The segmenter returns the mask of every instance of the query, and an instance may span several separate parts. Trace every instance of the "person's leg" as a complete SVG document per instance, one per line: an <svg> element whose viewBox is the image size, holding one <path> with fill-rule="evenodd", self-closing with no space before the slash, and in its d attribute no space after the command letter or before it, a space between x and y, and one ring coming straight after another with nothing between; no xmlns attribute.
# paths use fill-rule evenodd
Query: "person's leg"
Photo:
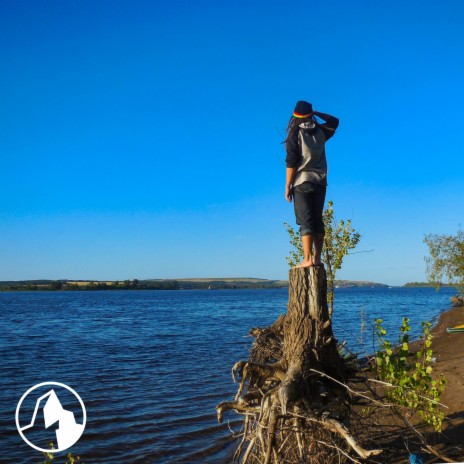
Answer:
<svg viewBox="0 0 464 464"><path fill-rule="evenodd" d="M321 255L323 247L325 235L322 233L317 233L314 240L314 255L313 264L317 266L321 264Z"/></svg>
<svg viewBox="0 0 464 464"><path fill-rule="evenodd" d="M303 261L295 267L299 268L302 267L308 267L313 265L312 255L313 239L312 235L307 235L301 236L301 238L303 249Z"/></svg>
<svg viewBox="0 0 464 464"><path fill-rule="evenodd" d="M296 220L297 224L300 225L300 233L303 249L303 261L295 267L307 267L313 265L312 255L313 241L314 235L313 231L314 227L313 225L312 200L312 187L308 182L294 188L294 204Z"/></svg>
<svg viewBox="0 0 464 464"><path fill-rule="evenodd" d="M326 193L326 186L318 186L313 196L312 208L314 212L314 219L315 231L316 231L314 239L314 257L313 261L314 265L321 265L321 255L324 243L325 233L323 218L323 211Z"/></svg>

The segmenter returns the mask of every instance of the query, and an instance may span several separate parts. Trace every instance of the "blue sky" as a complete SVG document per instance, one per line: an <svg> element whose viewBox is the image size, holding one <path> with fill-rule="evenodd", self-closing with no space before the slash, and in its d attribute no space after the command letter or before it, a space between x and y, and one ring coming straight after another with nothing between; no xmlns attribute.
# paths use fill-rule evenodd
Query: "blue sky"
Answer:
<svg viewBox="0 0 464 464"><path fill-rule="evenodd" d="M288 278L285 257L290 249L283 222L294 224L293 206L284 201L285 155L281 141L296 100L310 100L315 109L340 117L340 129L327 146L329 169L328 200L333 200L337 218L350 218L363 236L357 251L375 250L347 257L338 278L376 281L396 285L425 278L425 233L455 233L462 223L464 198L462 121L464 66L462 58L464 3L460 1L318 2L234 1L9 1L0 2L0 281L38 278L111 279L252 276L266 278Z"/></svg>

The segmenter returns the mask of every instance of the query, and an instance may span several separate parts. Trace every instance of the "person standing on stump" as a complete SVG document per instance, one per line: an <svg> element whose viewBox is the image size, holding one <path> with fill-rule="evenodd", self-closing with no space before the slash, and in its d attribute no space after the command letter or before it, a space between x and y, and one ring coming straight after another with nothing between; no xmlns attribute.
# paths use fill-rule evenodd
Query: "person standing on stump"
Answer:
<svg viewBox="0 0 464 464"><path fill-rule="evenodd" d="M323 246L325 232L323 220L323 213L327 183L327 165L325 149L325 144L334 134L339 124L339 120L333 116L313 110L312 104L305 101L298 101L287 126L286 151L286 180L285 199L290 202L294 199L294 209L297 223L300 227L300 234L303 247L304 259L297 267L321 266L321 254ZM323 124L318 123L315 116L325 121Z"/></svg>

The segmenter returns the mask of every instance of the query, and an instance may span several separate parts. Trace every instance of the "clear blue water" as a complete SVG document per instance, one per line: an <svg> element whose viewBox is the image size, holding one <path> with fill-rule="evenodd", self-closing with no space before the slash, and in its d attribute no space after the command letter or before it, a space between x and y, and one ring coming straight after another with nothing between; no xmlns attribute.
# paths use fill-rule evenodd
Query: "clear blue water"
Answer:
<svg viewBox="0 0 464 464"><path fill-rule="evenodd" d="M252 339L247 336L250 327L267 326L286 310L287 289L271 290L167 291L35 292L0 293L0 462L39 463L43 455L23 442L15 428L15 408L22 394L33 385L48 381L65 383L76 390L84 401L87 411L87 425L83 437L68 451L81 456L84 463L229 463L234 444L227 424L217 424L215 404L232 398L236 387L231 380L231 367L237 360L246 359ZM335 334L340 341L347 340L350 350L363 353L372 352L372 320L382 317L389 329L397 331L403 316L409 316L417 335L421 320L436 320L440 313L450 307L449 297L455 293L452 289L376 288L362 289L337 289L333 322ZM232 429L239 430L237 416L231 413L227 418ZM361 334L361 319L367 328Z"/></svg>

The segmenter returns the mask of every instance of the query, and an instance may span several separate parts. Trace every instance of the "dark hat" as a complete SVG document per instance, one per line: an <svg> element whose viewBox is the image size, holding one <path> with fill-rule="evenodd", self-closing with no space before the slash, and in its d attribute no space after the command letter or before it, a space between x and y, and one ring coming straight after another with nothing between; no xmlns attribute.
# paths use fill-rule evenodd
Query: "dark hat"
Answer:
<svg viewBox="0 0 464 464"><path fill-rule="evenodd" d="M312 104L305 101L298 101L295 107L294 111L293 116L297 118L304 118L308 116L312 113L313 109L312 108Z"/></svg>

